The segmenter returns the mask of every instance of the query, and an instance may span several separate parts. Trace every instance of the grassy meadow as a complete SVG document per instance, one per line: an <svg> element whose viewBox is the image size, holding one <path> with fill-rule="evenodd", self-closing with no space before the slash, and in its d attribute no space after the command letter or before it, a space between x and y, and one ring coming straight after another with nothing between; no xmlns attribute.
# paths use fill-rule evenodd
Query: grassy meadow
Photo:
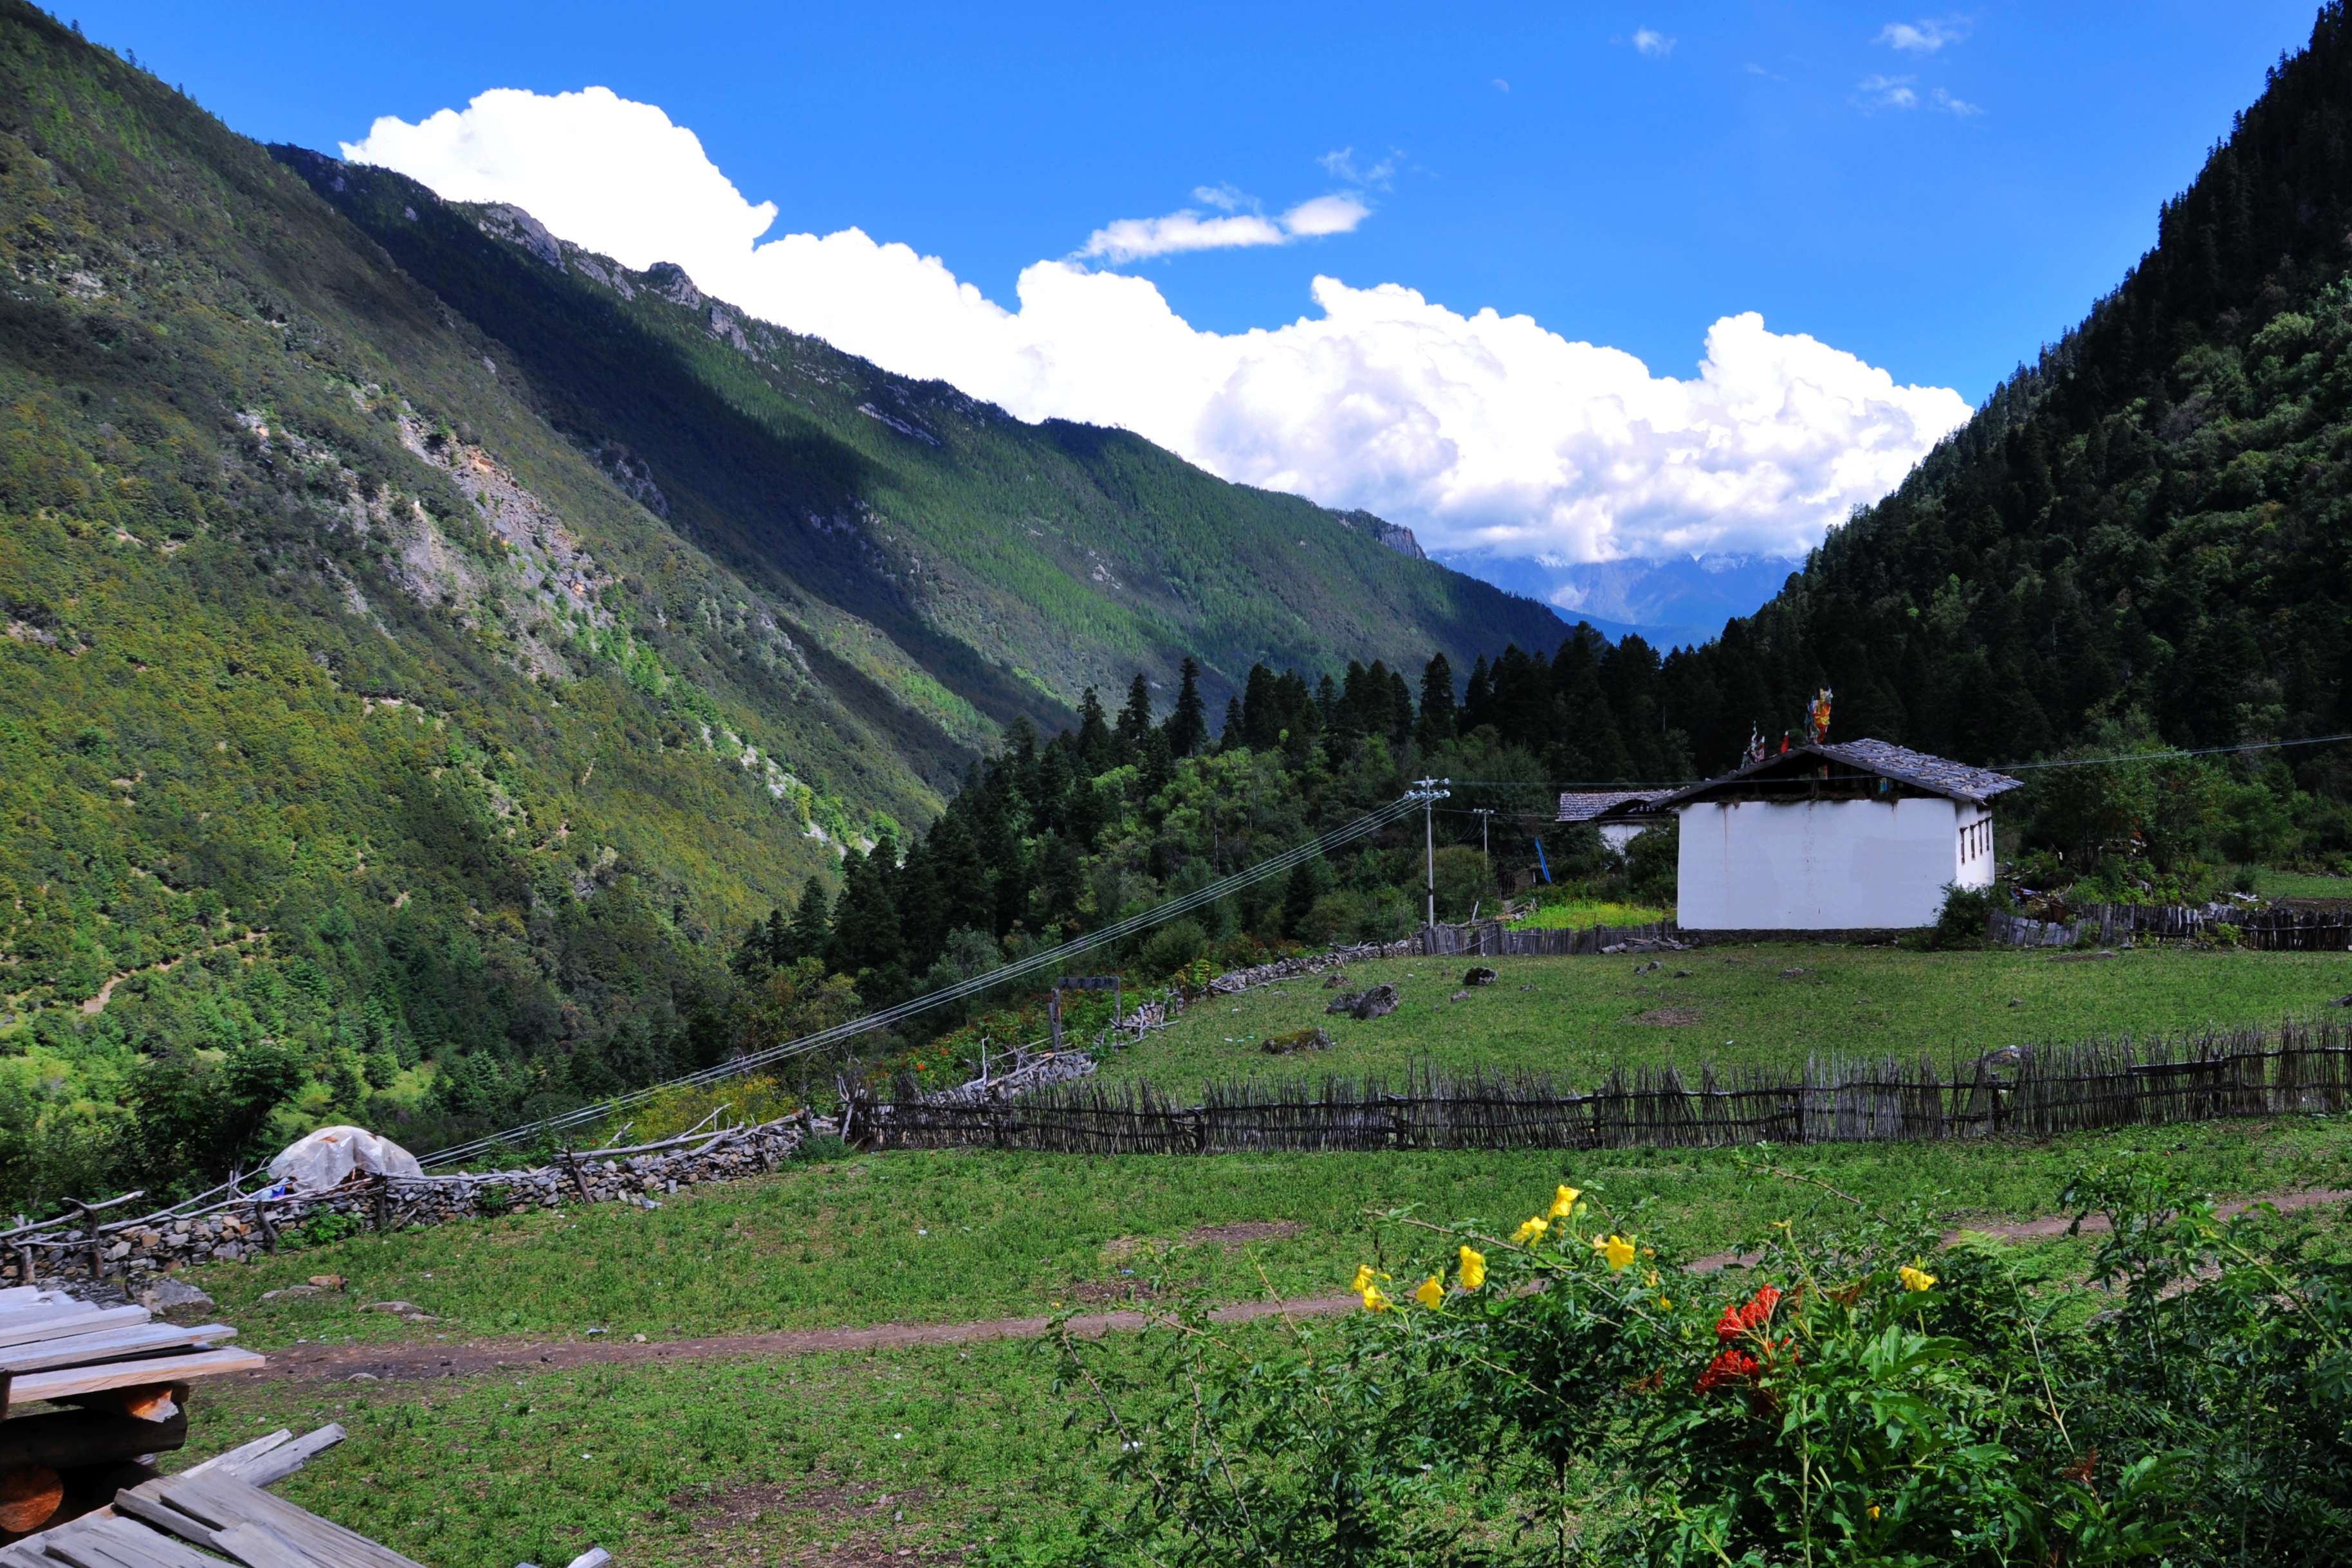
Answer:
<svg viewBox="0 0 2352 1568"><path fill-rule="evenodd" d="M2137 1036L2306 1015L2352 989L2352 955L2141 949L2107 957L2018 951L1918 953L1890 947L1779 945L1711 948L1644 956L1398 958L1350 967L1347 988L1394 983L1403 998L1394 1014L1367 1021L1324 1014L1331 994L1318 977L1268 987L1192 1007L1172 1025L1108 1060L1105 1072L1188 1094L1208 1080L1290 1074L1400 1077L1416 1061L1455 1071L1476 1067L1541 1070L1589 1085L1616 1064L1797 1065L1814 1052L1927 1057L1938 1065L2002 1046L2129 1033ZM1268 1036L1323 1026L1335 1042L1330 1051L1276 1060L1262 1051ZM1465 970L1475 963L1496 968L1499 980L1456 999Z"/></svg>
<svg viewBox="0 0 2352 1568"><path fill-rule="evenodd" d="M1114 1301L1154 1277L1223 1298L1335 1293L1367 1259L1407 1278L1415 1233L1374 1221L1372 1212L1412 1203L1430 1217L1487 1216L1501 1229L1538 1207L1559 1179L1585 1186L1673 1260L1844 1210L1816 1181L1887 1208L1916 1197L1953 1221L2049 1214L2069 1174L2124 1149L2161 1149L2221 1195L2352 1184L2352 1118L2308 1118L2091 1134L2041 1145L1847 1145L1734 1154L1717 1151L1100 1159L936 1153L866 1155L680 1195L655 1212L613 1205L350 1240L194 1274L255 1349L347 1339L513 1343L517 1366L423 1382L261 1382L201 1390L183 1465L275 1427L343 1422L352 1438L284 1489L290 1497L439 1568L508 1568L518 1560L561 1563L595 1541L633 1564L858 1563L1013 1548L1017 1537L1056 1530L1099 1483L1084 1437L1082 1392L1055 1388L1051 1356L1032 1341L533 1370L525 1343L582 1338L592 1326L655 1341L777 1327L955 1321ZM2057 1281L2079 1275L2085 1242L2021 1246L2022 1267ZM344 1275L347 1290L262 1301L261 1293L324 1271ZM356 1309L388 1297L414 1301L444 1321L421 1325ZM1185 1244L1211 1227L1248 1227L1272 1235ZM1767 1160L1816 1179L1792 1182L1757 1168Z"/></svg>
<svg viewBox="0 0 2352 1568"><path fill-rule="evenodd" d="M1196 1291L1219 1300L1336 1294L1364 1260L1408 1278L1420 1234L1379 1217L1406 1206L1433 1219L1478 1218L1503 1233L1566 1180L1584 1187L1673 1263L1844 1212L1835 1190L1885 1210L1919 1201L1951 1226L2051 1214L2070 1175L2124 1150L2158 1150L2219 1196L2352 1185L2352 1117L2277 1119L2089 1134L2052 1141L1712 1150L1074 1157L963 1151L863 1155L677 1194L651 1211L613 1203L343 1240L193 1273L254 1349L348 1343L513 1346L514 1366L422 1381L259 1381L200 1393L183 1465L276 1426L342 1421L352 1438L285 1487L288 1495L438 1568L562 1562L594 1541L634 1565L1021 1559L1022 1541L1061 1531L1102 1484L1081 1390L1056 1387L1051 1354L1029 1341L541 1367L525 1346L590 1338L659 1342L774 1330L949 1322L1102 1307ZM2107 959L1778 946L1676 954L1638 975L1633 958L1494 960L1502 980L1456 1003L1462 962L1362 965L1350 983L1397 982L1406 1006L1382 1020L1326 1019L1318 982L1271 987L1194 1010L1108 1068L1171 1084L1283 1070L1255 1042L1268 1032L1320 1022L1338 1042L1305 1070L1396 1073L1418 1057L1446 1066L1529 1064L1586 1078L1616 1061L1790 1061L1831 1046L1944 1056L2021 1040L2172 1030L2309 1011L2352 988L2352 961L2342 956L2143 951ZM2087 1242L2021 1244L2021 1266L2062 1287L2081 1275ZM317 1273L343 1276L344 1290L263 1298ZM430 1323L359 1310L385 1299L415 1302ZM1676 1023L1635 1021L1665 1008L1696 1016Z"/></svg>

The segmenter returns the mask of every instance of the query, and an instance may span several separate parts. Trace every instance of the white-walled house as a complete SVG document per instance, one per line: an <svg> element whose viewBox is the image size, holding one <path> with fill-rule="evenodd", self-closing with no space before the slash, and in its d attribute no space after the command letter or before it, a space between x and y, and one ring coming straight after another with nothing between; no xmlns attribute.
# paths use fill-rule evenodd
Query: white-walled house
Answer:
<svg viewBox="0 0 2352 1568"><path fill-rule="evenodd" d="M1559 793L1558 821L1562 823L1590 823L1595 826L1603 842L1621 853L1633 838L1661 819L1647 814L1650 804L1675 792L1671 789L1616 789L1611 790Z"/></svg>
<svg viewBox="0 0 2352 1568"><path fill-rule="evenodd" d="M1696 931L1907 929L1935 923L1948 885L1990 887L1994 876L1993 800L2022 781L1873 739L1800 747L1633 808L1642 812L1675 811L1679 819L1677 925Z"/></svg>

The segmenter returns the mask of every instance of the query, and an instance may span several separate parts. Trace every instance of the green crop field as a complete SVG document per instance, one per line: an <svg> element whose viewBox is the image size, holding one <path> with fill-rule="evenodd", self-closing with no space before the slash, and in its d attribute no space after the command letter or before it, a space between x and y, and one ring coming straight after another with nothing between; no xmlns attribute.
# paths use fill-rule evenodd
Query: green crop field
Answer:
<svg viewBox="0 0 2352 1568"><path fill-rule="evenodd" d="M2009 1045L2129 1033L2137 1036L2306 1015L2352 989L2352 955L2144 949L2110 957L2021 952L1914 953L1891 947L1769 946L1661 954L1655 971L1646 957L1396 959L1349 967L1349 989L1392 982L1403 996L1398 1011L1372 1021L1325 1016L1331 993L1316 977L1267 987L1192 1006L1172 1026L1112 1058L1105 1069L1114 1078L1141 1078L1182 1095L1211 1080L1294 1074L1400 1077L1416 1061L1455 1071L1477 1067L1546 1071L1588 1085L1615 1064L1796 1065L1811 1054L1927 1056L1942 1071L1955 1059ZM1276 1060L1262 1051L1266 1037L1320 1025L1334 1040L1330 1051ZM1479 963L1498 970L1498 981L1455 1000L1465 969Z"/></svg>

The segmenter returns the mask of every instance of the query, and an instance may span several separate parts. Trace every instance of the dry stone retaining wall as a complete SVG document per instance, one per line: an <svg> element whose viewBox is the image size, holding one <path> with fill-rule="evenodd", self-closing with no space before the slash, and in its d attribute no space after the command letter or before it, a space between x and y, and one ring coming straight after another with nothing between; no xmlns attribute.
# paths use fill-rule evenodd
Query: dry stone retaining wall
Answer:
<svg viewBox="0 0 2352 1568"><path fill-rule="evenodd" d="M327 1215L346 1215L368 1229L387 1230L585 1202L657 1202L682 1188L761 1174L788 1158L811 1136L835 1135L838 1125L831 1119L799 1115L685 1141L578 1155L547 1166L516 1171L404 1177L358 1173L331 1191L274 1197L236 1195L207 1204L203 1199L142 1218L97 1226L96 1242L84 1228L69 1222L26 1228L0 1240L0 1281L61 1281L169 1272L197 1263L247 1261L275 1248L283 1233Z"/></svg>

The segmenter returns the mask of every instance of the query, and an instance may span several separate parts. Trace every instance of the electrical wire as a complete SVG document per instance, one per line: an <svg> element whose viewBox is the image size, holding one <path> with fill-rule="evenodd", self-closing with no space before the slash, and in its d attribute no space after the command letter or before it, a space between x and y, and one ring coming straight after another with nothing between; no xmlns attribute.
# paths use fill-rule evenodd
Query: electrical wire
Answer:
<svg viewBox="0 0 2352 1568"><path fill-rule="evenodd" d="M1136 915L993 969L832 1028L576 1110L422 1155L422 1166L443 1166L552 1132L593 1123L675 1088L707 1085L849 1040L1061 964L1084 953L1130 936L1169 919L1200 908L1391 824L1425 804L1419 797L1409 795L1265 861Z"/></svg>
<svg viewBox="0 0 2352 1568"><path fill-rule="evenodd" d="M2117 763L2162 761L2175 758L2243 753L2294 747L2352 741L2352 733L2288 740L2254 742L2238 746L2195 748L2170 748L2159 751L2102 758L2076 758L2001 765L1996 771L2010 772Z"/></svg>

